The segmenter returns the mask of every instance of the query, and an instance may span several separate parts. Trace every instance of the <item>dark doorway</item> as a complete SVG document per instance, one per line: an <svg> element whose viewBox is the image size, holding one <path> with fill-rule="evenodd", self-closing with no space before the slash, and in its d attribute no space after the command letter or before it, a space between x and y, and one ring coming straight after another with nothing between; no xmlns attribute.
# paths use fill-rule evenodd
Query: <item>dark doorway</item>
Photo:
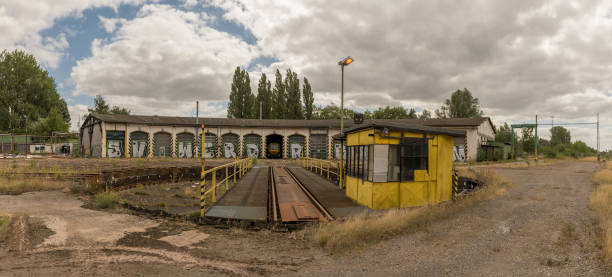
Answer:
<svg viewBox="0 0 612 277"><path fill-rule="evenodd" d="M274 134L266 137L266 158L274 159L278 159L282 158L284 145L283 144L283 137L280 135Z"/></svg>

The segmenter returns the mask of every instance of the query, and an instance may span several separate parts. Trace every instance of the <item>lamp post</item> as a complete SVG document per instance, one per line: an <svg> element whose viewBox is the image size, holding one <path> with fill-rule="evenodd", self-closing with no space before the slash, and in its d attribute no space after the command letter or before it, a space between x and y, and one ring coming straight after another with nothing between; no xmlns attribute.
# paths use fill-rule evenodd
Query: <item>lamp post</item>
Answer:
<svg viewBox="0 0 612 277"><path fill-rule="evenodd" d="M340 135L342 136L344 135L343 130L344 108L343 109L344 93L344 67L352 63L355 60L349 56L338 62L341 67L341 95L340 128ZM339 184L340 188L343 188L343 174L342 169L343 171L344 149L344 143L341 143L340 151L339 180Z"/></svg>

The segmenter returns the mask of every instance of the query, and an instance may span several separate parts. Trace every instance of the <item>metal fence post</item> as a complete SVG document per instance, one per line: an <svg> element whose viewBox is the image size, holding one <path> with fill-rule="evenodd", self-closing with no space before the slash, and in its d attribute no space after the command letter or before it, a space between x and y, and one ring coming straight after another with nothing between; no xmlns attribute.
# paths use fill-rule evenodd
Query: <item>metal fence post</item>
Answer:
<svg viewBox="0 0 612 277"><path fill-rule="evenodd" d="M236 168L237 170L236 166L236 162L234 162L233 165L233 176L234 186L236 182L236 173L237 175Z"/></svg>
<svg viewBox="0 0 612 277"><path fill-rule="evenodd" d="M216 175L217 171L215 169L212 173L212 189L213 187L212 194L212 202L215 203L216 203L216 194L217 188L216 179Z"/></svg>
<svg viewBox="0 0 612 277"><path fill-rule="evenodd" d="M229 190L229 182L228 167L225 167L225 179L226 191Z"/></svg>

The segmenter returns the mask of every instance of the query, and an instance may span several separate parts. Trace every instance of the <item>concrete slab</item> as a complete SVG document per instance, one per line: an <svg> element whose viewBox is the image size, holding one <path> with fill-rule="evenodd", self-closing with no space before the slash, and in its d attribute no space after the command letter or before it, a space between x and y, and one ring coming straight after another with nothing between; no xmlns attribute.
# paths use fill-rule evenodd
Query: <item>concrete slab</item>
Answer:
<svg viewBox="0 0 612 277"><path fill-rule="evenodd" d="M266 221L267 217L267 207L239 206L213 206L206 212L205 216L213 218L221 218L243 220L262 221Z"/></svg>

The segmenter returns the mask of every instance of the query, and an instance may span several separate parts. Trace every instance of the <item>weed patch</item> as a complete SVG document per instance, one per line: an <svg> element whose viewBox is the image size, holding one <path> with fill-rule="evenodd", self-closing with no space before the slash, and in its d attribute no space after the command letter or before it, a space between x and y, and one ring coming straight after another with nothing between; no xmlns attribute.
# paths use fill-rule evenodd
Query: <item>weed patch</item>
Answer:
<svg viewBox="0 0 612 277"><path fill-rule="evenodd" d="M26 192L38 191L57 190L62 189L66 184L60 181L51 179L24 178L7 177L0 177L0 194L6 194L17 195Z"/></svg>
<svg viewBox="0 0 612 277"><path fill-rule="evenodd" d="M316 225L305 230L305 234L313 239L316 243L334 253L340 253L356 249L362 249L387 239L403 234L426 230L433 222L451 217L463 211L471 208L484 201L491 199L495 196L505 194L510 184L508 180L486 169L484 170L469 170L470 177L480 180L486 185L468 196L453 202L451 201L425 207L396 209L355 216L342 221L338 221Z"/></svg>
<svg viewBox="0 0 612 277"><path fill-rule="evenodd" d="M118 197L119 198L117 193L112 191L104 191L106 192L101 192L96 194L95 198L95 202L98 207L102 209L105 209L113 207L118 201Z"/></svg>
<svg viewBox="0 0 612 277"><path fill-rule="evenodd" d="M11 217L7 215L3 215L0 211L0 241L4 241L7 238L11 222Z"/></svg>
<svg viewBox="0 0 612 277"><path fill-rule="evenodd" d="M606 261L612 268L612 179L608 179L608 176L612 176L612 170L600 169L594 176L593 181L597 186L590 196L590 200L589 207L597 214L602 231L603 238L602 239L601 248Z"/></svg>

